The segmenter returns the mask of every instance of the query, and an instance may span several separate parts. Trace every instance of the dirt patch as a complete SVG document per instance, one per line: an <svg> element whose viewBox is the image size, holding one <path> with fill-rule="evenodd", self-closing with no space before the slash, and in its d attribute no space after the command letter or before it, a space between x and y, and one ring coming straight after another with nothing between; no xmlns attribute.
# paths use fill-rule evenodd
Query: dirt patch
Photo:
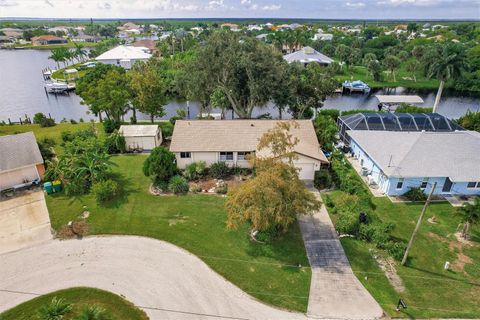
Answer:
<svg viewBox="0 0 480 320"><path fill-rule="evenodd" d="M390 257L385 257L374 255L374 258L381 269L385 274L388 280L395 290L399 293L401 293L405 291L405 287L402 280L398 274L397 273L394 260Z"/></svg>
<svg viewBox="0 0 480 320"><path fill-rule="evenodd" d="M87 222L86 221L82 219L82 220L73 221L71 225L65 225L60 228L56 235L59 239L63 240L75 238L81 238L87 235L89 231L89 227Z"/></svg>
<svg viewBox="0 0 480 320"><path fill-rule="evenodd" d="M460 232L455 233L456 240L452 240L450 241L435 234L429 231L428 236L434 239L442 242L448 244L448 247L451 252L456 253L456 260L451 263L451 267L454 271L461 272L464 270L465 265L473 263L473 260L468 256L463 253L464 247L469 247L475 245L471 241L467 240L462 237Z"/></svg>
<svg viewBox="0 0 480 320"><path fill-rule="evenodd" d="M454 271L463 271L466 264L470 264L474 262L473 261L470 257L466 255L462 252L461 252L457 254L457 259L453 262L451 266Z"/></svg>

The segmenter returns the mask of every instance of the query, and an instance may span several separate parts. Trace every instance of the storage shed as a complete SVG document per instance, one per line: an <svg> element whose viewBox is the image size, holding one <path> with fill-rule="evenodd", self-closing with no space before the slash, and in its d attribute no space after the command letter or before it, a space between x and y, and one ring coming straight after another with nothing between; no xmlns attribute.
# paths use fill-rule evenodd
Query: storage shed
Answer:
<svg viewBox="0 0 480 320"><path fill-rule="evenodd" d="M122 125L119 130L119 133L125 137L127 151L138 151L151 150L156 147L160 146L162 142L162 136L161 131L158 125Z"/></svg>
<svg viewBox="0 0 480 320"><path fill-rule="evenodd" d="M28 132L19 134L4 136L0 137L0 190L14 188L18 188L29 185L34 181L40 181L43 177L45 171L42 157L33 132Z"/></svg>

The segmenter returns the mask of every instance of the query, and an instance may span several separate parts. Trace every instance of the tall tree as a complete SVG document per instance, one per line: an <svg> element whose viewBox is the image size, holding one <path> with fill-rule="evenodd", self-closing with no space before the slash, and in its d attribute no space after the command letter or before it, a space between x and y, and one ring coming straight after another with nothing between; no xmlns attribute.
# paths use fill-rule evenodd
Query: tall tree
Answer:
<svg viewBox="0 0 480 320"><path fill-rule="evenodd" d="M463 206L459 208L458 213L461 215L464 226L462 230L462 236L466 239L470 230L470 226L476 224L480 222L480 196L476 196L473 204L467 203L463 205Z"/></svg>
<svg viewBox="0 0 480 320"><path fill-rule="evenodd" d="M167 87L163 77L161 64L156 62L156 60L150 60L147 62L136 63L133 68L128 74L129 86L132 90L132 105L140 111L150 115L151 122L153 123L155 117L161 117L165 115L164 107L168 100L166 91Z"/></svg>
<svg viewBox="0 0 480 320"><path fill-rule="evenodd" d="M348 69L348 58L350 57L351 49L351 48L343 44L339 44L341 45L338 45L335 51L335 56L337 56L340 60L346 64Z"/></svg>
<svg viewBox="0 0 480 320"><path fill-rule="evenodd" d="M428 77L431 78L435 78L440 81L440 83L433 108L433 112L437 111L438 107L444 87L446 81L457 78L464 72L467 67L466 56L466 51L463 45L449 43L440 48L437 55L433 56L429 64Z"/></svg>
<svg viewBox="0 0 480 320"><path fill-rule="evenodd" d="M214 83L216 87L223 91L236 114L241 118L250 118L254 107L261 107L271 100L275 87L274 83L278 79L282 65L286 63L280 53L274 48L256 39L248 38L243 38L232 32L221 31L213 33L198 51L193 64L193 68L190 72L194 78L208 79Z"/></svg>
<svg viewBox="0 0 480 320"><path fill-rule="evenodd" d="M67 48L62 47L58 47L60 48L55 48L51 50L51 55L47 58L53 60L57 64L57 68L60 69L60 64L58 63L63 62L64 64L67 59L69 53Z"/></svg>
<svg viewBox="0 0 480 320"><path fill-rule="evenodd" d="M383 61L384 66L392 73L393 77L393 81L396 82L395 71L399 66L400 66L401 62L399 58L393 55L387 55Z"/></svg>

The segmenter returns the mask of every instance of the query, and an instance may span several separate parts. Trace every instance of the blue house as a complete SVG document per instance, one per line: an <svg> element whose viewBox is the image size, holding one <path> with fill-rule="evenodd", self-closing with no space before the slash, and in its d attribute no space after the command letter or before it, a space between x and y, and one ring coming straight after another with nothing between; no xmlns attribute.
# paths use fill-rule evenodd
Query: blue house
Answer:
<svg viewBox="0 0 480 320"><path fill-rule="evenodd" d="M433 194L440 195L480 195L480 133L469 131L436 132L432 131L381 131L351 130L346 132L349 138L350 149L353 156L362 168L362 174L368 177L370 182L378 185L379 190L387 195L402 195L413 187L419 187L429 194L434 182L438 182Z"/></svg>

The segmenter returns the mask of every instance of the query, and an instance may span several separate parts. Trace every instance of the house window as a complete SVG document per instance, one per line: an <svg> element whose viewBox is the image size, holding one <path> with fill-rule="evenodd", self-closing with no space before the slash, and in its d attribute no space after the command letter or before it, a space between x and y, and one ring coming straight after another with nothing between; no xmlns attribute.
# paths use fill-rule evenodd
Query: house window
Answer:
<svg viewBox="0 0 480 320"><path fill-rule="evenodd" d="M237 155L237 160L240 161L247 160L247 157L251 155L251 152L238 152Z"/></svg>
<svg viewBox="0 0 480 320"><path fill-rule="evenodd" d="M429 180L428 178L424 178L420 186L421 189L426 189L426 188L428 184L428 180Z"/></svg>
<svg viewBox="0 0 480 320"><path fill-rule="evenodd" d="M232 161L233 159L233 152L220 152L220 161Z"/></svg>
<svg viewBox="0 0 480 320"><path fill-rule="evenodd" d="M180 158L184 159L189 158L191 158L191 152L180 152Z"/></svg>
<svg viewBox="0 0 480 320"><path fill-rule="evenodd" d="M404 179L402 178L400 178L397 183L397 184L396 188L398 189L402 189L403 187Z"/></svg>
<svg viewBox="0 0 480 320"><path fill-rule="evenodd" d="M468 182L467 184L467 188L473 188L478 187L478 184L480 184L480 181L479 183L475 182Z"/></svg>

